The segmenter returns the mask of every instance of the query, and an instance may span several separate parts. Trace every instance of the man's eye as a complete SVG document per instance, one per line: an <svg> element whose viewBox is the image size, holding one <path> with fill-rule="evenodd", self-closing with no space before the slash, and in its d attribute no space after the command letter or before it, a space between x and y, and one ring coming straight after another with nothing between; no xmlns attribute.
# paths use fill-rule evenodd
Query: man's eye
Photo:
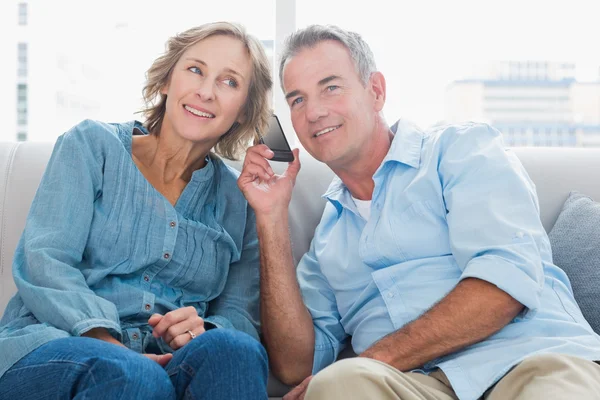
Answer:
<svg viewBox="0 0 600 400"><path fill-rule="evenodd" d="M331 85L327 87L327 91L333 91L339 88L340 87L335 85Z"/></svg>
<svg viewBox="0 0 600 400"><path fill-rule="evenodd" d="M293 105L291 106L293 106L302 102L304 98L298 97L297 98L293 100L291 104Z"/></svg>

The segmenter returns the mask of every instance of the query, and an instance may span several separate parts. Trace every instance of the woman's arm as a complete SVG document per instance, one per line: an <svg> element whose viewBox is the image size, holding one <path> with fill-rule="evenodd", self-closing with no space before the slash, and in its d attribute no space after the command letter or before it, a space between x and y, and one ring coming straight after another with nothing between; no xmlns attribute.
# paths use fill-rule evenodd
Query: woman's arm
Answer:
<svg viewBox="0 0 600 400"><path fill-rule="evenodd" d="M50 324L75 336L79 336L95 328L106 328L118 339L121 335L118 313L115 304L98 296L89 288L83 275L76 265L81 262L89 235L94 211L94 201L101 193L103 160L101 148L96 141L99 124L92 121L84 121L58 139L35 196L13 261L13 273L16 285L25 305L40 322Z"/></svg>

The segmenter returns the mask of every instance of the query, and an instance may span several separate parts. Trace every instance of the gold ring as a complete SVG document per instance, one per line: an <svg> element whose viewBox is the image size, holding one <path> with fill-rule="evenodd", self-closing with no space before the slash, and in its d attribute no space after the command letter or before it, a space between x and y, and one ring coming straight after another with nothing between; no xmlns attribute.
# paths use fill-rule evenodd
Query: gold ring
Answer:
<svg viewBox="0 0 600 400"><path fill-rule="evenodd" d="M194 334L191 330L187 330L187 334L188 332L191 337L191 339L195 339L196 338L196 334Z"/></svg>

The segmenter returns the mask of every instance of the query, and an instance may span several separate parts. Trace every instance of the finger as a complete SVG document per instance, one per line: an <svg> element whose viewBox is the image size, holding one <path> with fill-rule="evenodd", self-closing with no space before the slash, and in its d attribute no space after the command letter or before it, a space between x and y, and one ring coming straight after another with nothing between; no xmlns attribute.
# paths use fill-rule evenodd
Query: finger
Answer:
<svg viewBox="0 0 600 400"><path fill-rule="evenodd" d="M300 400L304 400L307 390L309 384L312 378L312 375L308 377L301 383L302 390L299 393L297 399Z"/></svg>
<svg viewBox="0 0 600 400"><path fill-rule="evenodd" d="M172 349L176 350L184 346L188 343L194 339L189 332L193 332L196 337L199 336L205 332L205 328L202 326L185 332L180 335L176 336L169 344Z"/></svg>
<svg viewBox="0 0 600 400"><path fill-rule="evenodd" d="M189 329L195 333L194 329L200 328L204 326L204 321L196 313L194 316L187 319L171 326L167 330L162 336L165 342L168 343L172 342L175 338L186 333Z"/></svg>
<svg viewBox="0 0 600 400"><path fill-rule="evenodd" d="M269 180L274 176L262 166L257 164L252 163L247 165L244 170L240 176L242 183L256 180L258 178L262 180Z"/></svg>
<svg viewBox="0 0 600 400"><path fill-rule="evenodd" d="M274 173L269 162L266 158L259 154L255 153L249 153L246 158L244 162L244 168L246 168L250 165L255 164L262 166L270 175L274 175Z"/></svg>
<svg viewBox="0 0 600 400"><path fill-rule="evenodd" d="M306 391L306 389L312 377L312 375L303 380L303 381L284 396L282 400L293 400L300 399L304 398L304 395Z"/></svg>
<svg viewBox="0 0 600 400"><path fill-rule="evenodd" d="M148 324L153 327L160 322L160 321L163 317L163 315L162 314L158 314L156 313L151 316L148 321Z"/></svg>
<svg viewBox="0 0 600 400"><path fill-rule="evenodd" d="M249 148L248 149L246 153L246 157L244 163L245 164L247 159L249 158L253 158L257 155L262 158L271 159L274 155L273 151L266 145L264 144L258 144L260 145L256 145Z"/></svg>
<svg viewBox="0 0 600 400"><path fill-rule="evenodd" d="M294 160L288 164L288 166L284 175L288 177L294 184L298 173L301 167L299 156L299 149L297 148L293 150L294 158Z"/></svg>
<svg viewBox="0 0 600 400"><path fill-rule="evenodd" d="M196 310L192 307L185 307L167 313L156 326L153 327L153 336L157 338L163 336L169 327L178 323L188 318L193 315L197 315Z"/></svg>
<svg viewBox="0 0 600 400"><path fill-rule="evenodd" d="M173 355L171 354L158 355L154 354L144 354L142 355L156 362L163 367L165 367L173 357Z"/></svg>

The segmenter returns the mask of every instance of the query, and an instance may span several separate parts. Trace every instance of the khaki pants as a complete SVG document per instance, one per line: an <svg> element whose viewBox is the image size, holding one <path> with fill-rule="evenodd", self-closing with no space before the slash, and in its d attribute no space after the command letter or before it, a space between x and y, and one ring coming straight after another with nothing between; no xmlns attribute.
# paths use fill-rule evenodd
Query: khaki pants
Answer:
<svg viewBox="0 0 600 400"><path fill-rule="evenodd" d="M404 373L384 363L370 359L357 357L336 362L313 377L306 392L305 400L369 399L384 400L458 400L442 370L436 370L430 376L418 373ZM515 367L494 386L486 391L481 399L488 400L529 400L600 399L600 364L567 355L547 354L529 357Z"/></svg>

